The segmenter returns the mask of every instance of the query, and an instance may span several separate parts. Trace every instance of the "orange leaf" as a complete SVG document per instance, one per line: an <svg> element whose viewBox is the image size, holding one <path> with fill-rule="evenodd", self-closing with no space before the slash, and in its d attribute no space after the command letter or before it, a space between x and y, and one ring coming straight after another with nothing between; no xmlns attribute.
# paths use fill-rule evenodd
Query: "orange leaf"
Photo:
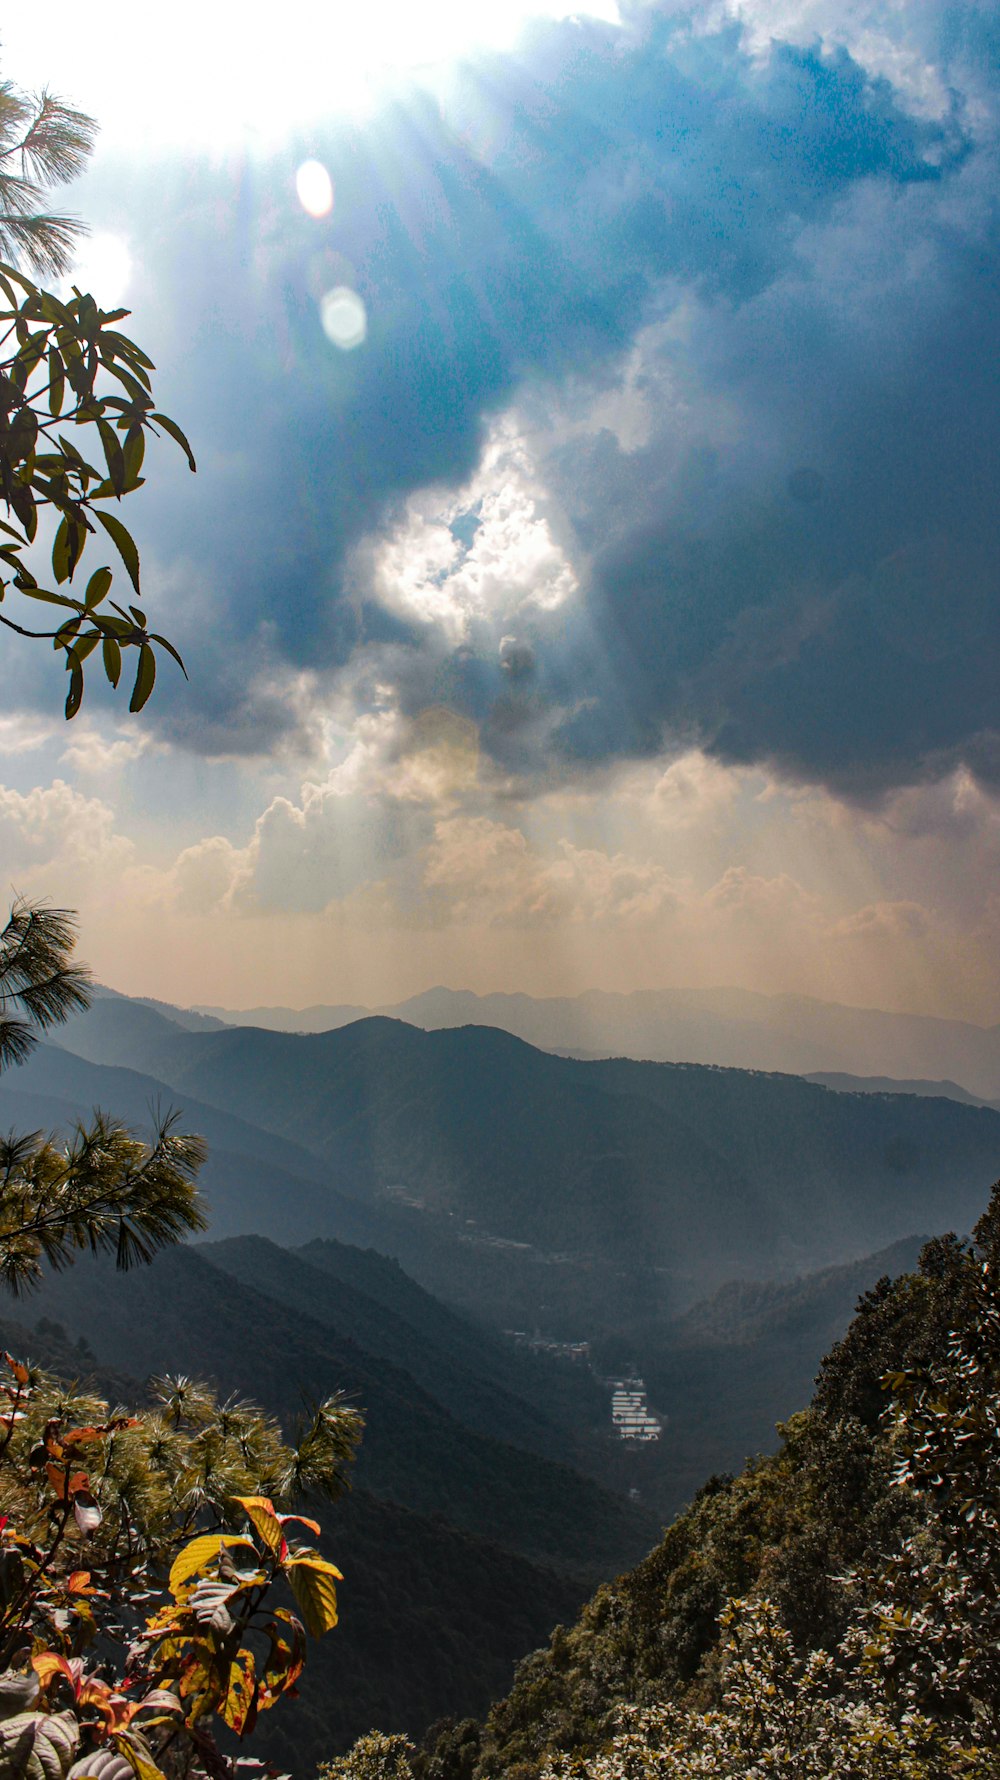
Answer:
<svg viewBox="0 0 1000 1780"><path fill-rule="evenodd" d="M67 1474L64 1468L50 1462L46 1467L46 1475L59 1500L64 1500L81 1490L87 1490L89 1486L89 1478L85 1472Z"/></svg>
<svg viewBox="0 0 1000 1780"><path fill-rule="evenodd" d="M281 1522L270 1499L261 1496L233 1497L238 1505L243 1508L259 1536L272 1552L279 1553L282 1542Z"/></svg>
<svg viewBox="0 0 1000 1780"><path fill-rule="evenodd" d="M3 1357L19 1385L26 1385L29 1381L29 1372L27 1367L21 1362L17 1360L8 1352L4 1350Z"/></svg>
<svg viewBox="0 0 1000 1780"><path fill-rule="evenodd" d="M292 1522L305 1527L318 1537L322 1531L320 1525L314 1519L296 1515L289 1514L278 1516L280 1524L283 1528Z"/></svg>
<svg viewBox="0 0 1000 1780"><path fill-rule="evenodd" d="M75 1696L77 1692L79 1677L74 1671L66 1658L53 1651L42 1651L31 1657L31 1664L43 1689L47 1688L51 1681L58 1675L66 1680Z"/></svg>

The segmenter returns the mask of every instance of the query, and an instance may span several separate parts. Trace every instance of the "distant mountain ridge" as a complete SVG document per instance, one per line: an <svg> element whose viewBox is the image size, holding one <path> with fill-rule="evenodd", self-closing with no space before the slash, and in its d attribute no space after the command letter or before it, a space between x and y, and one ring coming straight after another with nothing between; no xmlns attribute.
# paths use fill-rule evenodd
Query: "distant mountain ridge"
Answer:
<svg viewBox="0 0 1000 1780"><path fill-rule="evenodd" d="M708 1066L612 1060L587 1062L555 1056L492 1026L427 1031L382 1016L320 1034L294 1035L247 1027L190 1032L142 1005L104 999L63 1029L63 1042L97 1061L138 1063L181 1101L190 1095L307 1152L324 1167L340 1198L410 1229L417 1244L437 1245L439 1271L429 1275L411 1250L402 1257L423 1282L439 1293L448 1274L470 1304L502 1264L534 1277L534 1303L554 1305L571 1281L573 1302L589 1283L622 1294L614 1279L652 1274L690 1281L689 1299L736 1275L799 1272L868 1253L920 1228L969 1225L1000 1165L1000 1113L945 1098L835 1092L793 1076ZM342 1235L334 1217L313 1235Z"/></svg>
<svg viewBox="0 0 1000 1780"><path fill-rule="evenodd" d="M622 1055L654 1061L699 1062L808 1075L828 1071L917 1081L950 1078L977 1098L1000 1100L1000 1028L931 1016L852 1007L803 996L766 994L742 989L640 990L625 995L593 990L575 997L538 999L522 993L479 994L437 987L395 1004L374 1008L318 1004L302 1010L264 1006L238 1011L213 1007L194 1010L230 1025L253 1025L290 1032L316 1032L337 1028L374 1013L399 1018L430 1030L473 1024L497 1026L541 1048L600 1056Z"/></svg>

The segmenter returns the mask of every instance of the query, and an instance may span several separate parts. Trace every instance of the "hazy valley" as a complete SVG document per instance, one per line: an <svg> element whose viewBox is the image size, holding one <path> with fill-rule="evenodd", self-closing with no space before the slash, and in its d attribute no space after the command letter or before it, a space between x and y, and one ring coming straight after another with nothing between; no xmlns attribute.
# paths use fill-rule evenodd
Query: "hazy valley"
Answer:
<svg viewBox="0 0 1000 1780"><path fill-rule="evenodd" d="M971 1229L1000 1156L1000 1112L944 1094L863 1092L855 1077L828 1087L796 1076L701 1065L559 1057L495 1027L423 1029L380 1015L315 1034L227 1026L109 994L0 1083L0 1120L60 1130L104 1104L139 1128L167 1105L208 1138L209 1236L113 1283L106 1263L83 1263L49 1280L30 1312L43 1320L36 1340L113 1381L179 1369L259 1400L285 1421L332 1388L363 1408L367 1424L353 1494L336 1523L353 1555L342 1604L351 1639L321 1648L308 1705L288 1715L274 1753L319 1753L380 1721L418 1733L441 1714L483 1713L516 1660L576 1610L594 1584L638 1560L709 1475L739 1470L748 1454L773 1447L776 1424L808 1400L819 1361L847 1326L859 1294L914 1265L924 1236L942 1228ZM634 1379L659 1437L623 1440L611 1399ZM372 1603L392 1599L391 1631ZM426 1656L403 1656L401 1629Z"/></svg>

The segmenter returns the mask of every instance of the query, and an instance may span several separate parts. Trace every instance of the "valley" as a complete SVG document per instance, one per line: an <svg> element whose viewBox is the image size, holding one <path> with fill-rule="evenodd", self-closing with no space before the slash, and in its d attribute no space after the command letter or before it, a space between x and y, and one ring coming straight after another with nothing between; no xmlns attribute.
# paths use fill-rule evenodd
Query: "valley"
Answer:
<svg viewBox="0 0 1000 1780"><path fill-rule="evenodd" d="M86 1261L45 1281L26 1340L97 1378L142 1380L170 1366L211 1380L224 1396L251 1391L289 1426L305 1402L339 1389L366 1414L353 1492L329 1520L330 1551L353 1550L342 1599L349 1663L323 1645L312 1682L313 1706L287 1722L299 1756L385 1720L418 1733L434 1716L483 1712L518 1659L599 1582L637 1561L708 1475L737 1472L749 1454L773 1448L776 1423L807 1399L821 1358L846 1325L859 1295L915 1263L924 1229L969 1225L1000 1150L1000 1113L945 1097L862 1093L759 1072L556 1057L493 1028L429 1032L381 1017L312 1037L173 1020L170 1010L107 996L0 1084L0 1119L64 1130L99 1103L143 1127L153 1107L171 1105L208 1137L209 1234L114 1282L107 1263ZM393 1624L459 1624L427 1574L440 1563L452 1579L472 1577L492 1631L484 1643L469 1621L462 1670L392 1656L370 1603L391 1597ZM363 1676L397 1674L391 1694L380 1700ZM390 1573L388 1552L409 1553Z"/></svg>

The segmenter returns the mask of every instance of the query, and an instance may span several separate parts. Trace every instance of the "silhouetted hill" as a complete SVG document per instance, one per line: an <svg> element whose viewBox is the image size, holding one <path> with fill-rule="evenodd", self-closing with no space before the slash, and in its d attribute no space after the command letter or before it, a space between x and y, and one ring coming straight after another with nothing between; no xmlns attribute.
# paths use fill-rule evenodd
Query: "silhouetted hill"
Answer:
<svg viewBox="0 0 1000 1780"><path fill-rule="evenodd" d="M584 1062L545 1054L493 1027L427 1032L379 1017L319 1035L289 1035L248 1028L184 1033L148 1009L130 1009L119 1026L119 1003L104 1002L67 1030L67 1042L107 1057L124 1051L183 1097L190 1093L307 1149L326 1162L339 1190L375 1207L407 1206L416 1248L403 1257L422 1281L440 1292L442 1266L422 1272L418 1246L465 1246L475 1267L455 1269L466 1302L497 1260L496 1241L528 1245L515 1259L522 1278L534 1269L534 1302L570 1310L581 1281L564 1293L559 1270L585 1262L606 1276L590 1305L613 1290L611 1275L660 1269L663 1276L710 1286L738 1274L798 1271L863 1254L922 1227L969 1223L986 1185L1000 1172L1000 1114L945 1099L836 1093L794 1077L708 1067L615 1060ZM496 1314L501 1294L488 1288L487 1314Z"/></svg>
<svg viewBox="0 0 1000 1780"><path fill-rule="evenodd" d="M150 1009L160 1014L185 1030L213 1030L230 1023L219 1018L207 1011L179 1007L155 998L125 996L104 984L92 983L91 994L96 999L126 1000L136 1005Z"/></svg>
<svg viewBox="0 0 1000 1780"><path fill-rule="evenodd" d="M808 1075L806 1079L840 1092L865 1093L912 1094L929 1097L950 1098L969 1105L987 1105L996 1110L1000 1103L972 1094L955 1082L944 1080L900 1080L889 1077L852 1075L844 1072L827 1071Z"/></svg>
<svg viewBox="0 0 1000 1780"><path fill-rule="evenodd" d="M428 1029L480 1025L498 1026L542 1048L591 1056L621 1055L657 1061L688 1061L802 1074L831 1070L909 1079L952 1077L978 1097L1000 1098L1000 1028L941 1018L846 1006L803 996L773 995L732 988L643 990L624 995L592 990L575 997L540 999L521 993L484 995L437 987L393 1005L367 1010L352 1007L316 1006L303 1010L262 1007L244 1011L204 1010L231 1023L318 1031L343 1025L369 1012L394 1016Z"/></svg>
<svg viewBox="0 0 1000 1780"><path fill-rule="evenodd" d="M317 1239L297 1251L305 1261L340 1281L356 1284L369 1296L412 1329L415 1339L458 1352L484 1376L509 1388L564 1426L578 1430L591 1426L596 1414L599 1424L607 1425L607 1400L585 1367L497 1339L494 1333L470 1316L460 1314L418 1284L394 1258L331 1240ZM442 1245L439 1257L442 1268L473 1251L454 1243L447 1249Z"/></svg>
<svg viewBox="0 0 1000 1780"><path fill-rule="evenodd" d="M214 1025L258 1026L266 1029L298 1033L314 1033L336 1028L368 1016L375 1010L359 1004L314 1004L300 1009L266 1005L250 1007L237 1011L216 1007L199 1007L191 1012L211 1019ZM165 1006L164 1011L173 1016L173 1010Z"/></svg>
<svg viewBox="0 0 1000 1780"><path fill-rule="evenodd" d="M136 1375L180 1371L213 1379L223 1392L251 1396L288 1422L304 1403L343 1389L366 1413L366 1435L356 1468L358 1484L424 1514L438 1513L465 1530L576 1574L609 1572L648 1543L653 1528L643 1512L566 1468L505 1443L503 1429L492 1439L470 1430L440 1405L407 1373L300 1309L293 1309L219 1269L190 1247L164 1252L151 1266L115 1278L109 1262L86 1259L62 1274L48 1277L36 1300L44 1314L83 1334L101 1363L123 1364Z"/></svg>

